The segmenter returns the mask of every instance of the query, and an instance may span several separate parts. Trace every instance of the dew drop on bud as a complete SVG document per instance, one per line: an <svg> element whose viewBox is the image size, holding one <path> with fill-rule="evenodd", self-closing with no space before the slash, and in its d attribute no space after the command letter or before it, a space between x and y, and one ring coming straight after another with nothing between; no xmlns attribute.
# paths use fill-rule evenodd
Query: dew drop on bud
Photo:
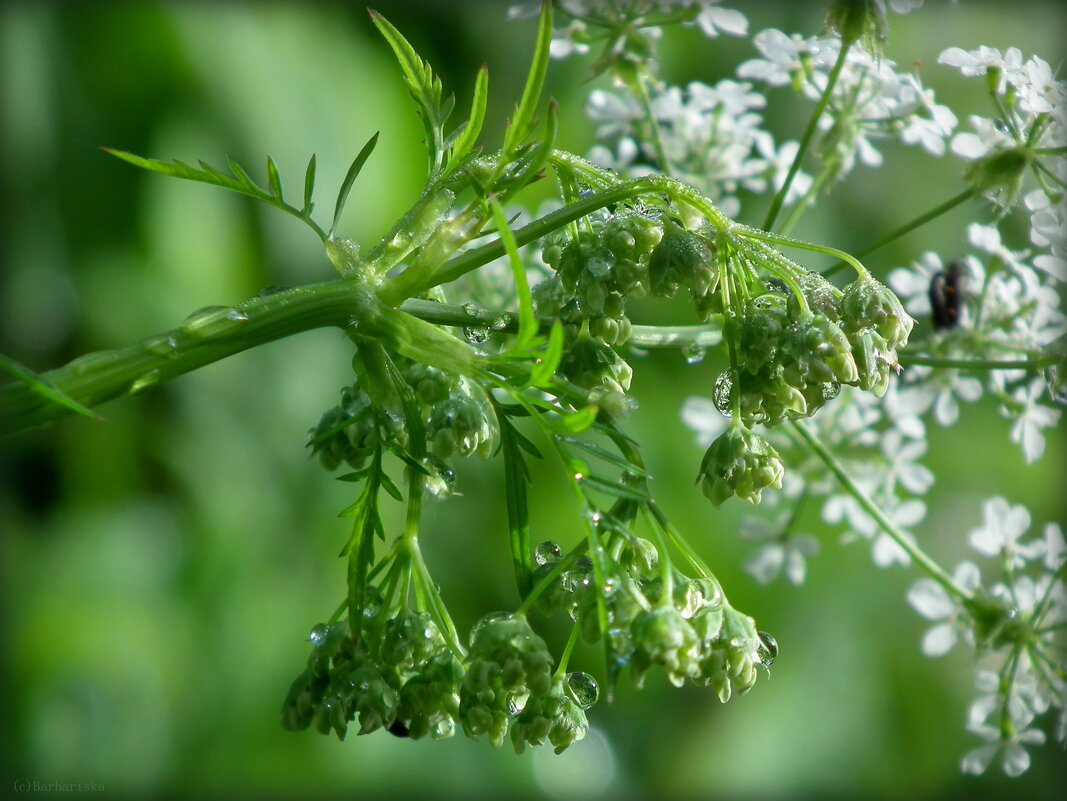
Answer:
<svg viewBox="0 0 1067 801"><path fill-rule="evenodd" d="M583 709L588 709L597 703L599 696L599 688L597 682L590 674L582 672L570 672L567 677L567 686L575 700Z"/></svg>
<svg viewBox="0 0 1067 801"><path fill-rule="evenodd" d="M319 623L313 627L309 635L309 639L313 645L317 646L322 644L326 637L328 632L328 627L324 624Z"/></svg>
<svg viewBox="0 0 1067 801"><path fill-rule="evenodd" d="M839 396L841 389L841 384L836 381L823 383L821 387L823 398L828 401Z"/></svg>
<svg viewBox="0 0 1067 801"><path fill-rule="evenodd" d="M704 360L706 353L706 348L696 344L692 344L683 348L681 352L687 364L692 365L699 364Z"/></svg>
<svg viewBox="0 0 1067 801"><path fill-rule="evenodd" d="M534 559L538 566L556 562L560 559L562 551L559 545L552 541L546 541L537 545L535 549Z"/></svg>
<svg viewBox="0 0 1067 801"><path fill-rule="evenodd" d="M733 391L734 381L732 371L726 369L717 379L714 386L712 395L715 406L724 416L731 416L732 412L731 396Z"/></svg>
<svg viewBox="0 0 1067 801"><path fill-rule="evenodd" d="M760 642L760 658L764 667L769 667L775 660L778 654L778 645L774 637L768 633L763 631L758 631L758 635Z"/></svg>

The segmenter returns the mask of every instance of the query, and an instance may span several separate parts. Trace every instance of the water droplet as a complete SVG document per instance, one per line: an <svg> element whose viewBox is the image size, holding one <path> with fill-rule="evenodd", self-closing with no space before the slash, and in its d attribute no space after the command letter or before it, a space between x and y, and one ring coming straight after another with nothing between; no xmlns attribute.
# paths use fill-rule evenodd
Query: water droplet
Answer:
<svg viewBox="0 0 1067 801"><path fill-rule="evenodd" d="M509 714L516 715L523 711L527 702L529 699L529 693L521 693L509 697L507 701L507 706Z"/></svg>
<svg viewBox="0 0 1067 801"><path fill-rule="evenodd" d="M706 348L697 344L692 344L683 348L681 352L687 364L693 365L698 364L703 361L706 355Z"/></svg>
<svg viewBox="0 0 1067 801"><path fill-rule="evenodd" d="M316 646L321 645L326 639L328 632L328 628L326 624L319 623L313 627L309 635L309 640Z"/></svg>
<svg viewBox="0 0 1067 801"><path fill-rule="evenodd" d="M489 338L489 330L482 328L477 328L469 327L464 329L464 335L468 342L475 345L481 345L486 343Z"/></svg>
<svg viewBox="0 0 1067 801"><path fill-rule="evenodd" d="M481 309L477 303L471 301L461 305L461 307L468 316L474 317L478 317L481 311Z"/></svg>
<svg viewBox="0 0 1067 801"><path fill-rule="evenodd" d="M218 335L247 320L247 316L241 311L232 307L209 306L196 311L189 315L180 325L180 329L191 336L208 337Z"/></svg>
<svg viewBox="0 0 1067 801"><path fill-rule="evenodd" d="M143 345L145 350L154 354L173 358L177 356L177 343L173 336L167 335L162 335L146 341Z"/></svg>
<svg viewBox="0 0 1067 801"><path fill-rule="evenodd" d="M834 399L840 394L841 386L839 382L834 381L832 382L823 383L821 386L823 398L828 401Z"/></svg>
<svg viewBox="0 0 1067 801"><path fill-rule="evenodd" d="M759 631L758 635L760 642L760 658L762 663L765 667L769 667L775 660L779 651L778 645L774 637L768 633L763 631Z"/></svg>
<svg viewBox="0 0 1067 801"><path fill-rule="evenodd" d="M450 738L454 735L455 729L455 723L451 717L445 717L434 724L430 734L431 738L437 740Z"/></svg>
<svg viewBox="0 0 1067 801"><path fill-rule="evenodd" d="M534 556L534 560L538 566L556 562L560 559L562 552L560 547L557 543L550 541L546 541L536 545Z"/></svg>
<svg viewBox="0 0 1067 801"><path fill-rule="evenodd" d="M161 374L159 369L154 369L139 377L131 384L130 391L131 394L137 394L159 383L161 379Z"/></svg>
<svg viewBox="0 0 1067 801"><path fill-rule="evenodd" d="M599 695L599 688L597 682L590 674L582 672L570 672L567 677L567 686L575 700L584 709L588 709L597 703Z"/></svg>
<svg viewBox="0 0 1067 801"><path fill-rule="evenodd" d="M725 416L731 416L732 412L732 408L731 397L734 385L734 378L731 370L726 370L716 380L713 390L713 401L717 409Z"/></svg>
<svg viewBox="0 0 1067 801"><path fill-rule="evenodd" d="M502 330L509 325L510 319L508 315L502 314L492 322L491 327L492 329L497 331Z"/></svg>
<svg viewBox="0 0 1067 801"><path fill-rule="evenodd" d="M104 369L110 364L114 363L118 358L118 354L112 351L99 351L86 354L71 362L67 367L76 374L86 374L97 370Z"/></svg>
<svg viewBox="0 0 1067 801"><path fill-rule="evenodd" d="M265 297L274 294L292 289L293 287L285 285L275 284L271 284L260 289L257 293L256 297Z"/></svg>
<svg viewBox="0 0 1067 801"><path fill-rule="evenodd" d="M495 622L512 618L512 613L504 611L498 611L486 615L476 622L470 631L469 644L472 648L476 640L481 631L487 626Z"/></svg>

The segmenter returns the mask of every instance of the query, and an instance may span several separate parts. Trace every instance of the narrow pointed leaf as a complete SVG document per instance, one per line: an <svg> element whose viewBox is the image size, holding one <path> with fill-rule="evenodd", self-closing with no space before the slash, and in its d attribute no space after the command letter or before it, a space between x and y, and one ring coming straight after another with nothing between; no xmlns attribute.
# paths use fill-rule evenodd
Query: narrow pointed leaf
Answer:
<svg viewBox="0 0 1067 801"><path fill-rule="evenodd" d="M231 157L227 157L227 163L232 173L237 179L241 183L248 187L257 190L262 191L241 166Z"/></svg>
<svg viewBox="0 0 1067 801"><path fill-rule="evenodd" d="M268 184L271 194L279 200L282 200L282 189L279 171L276 164L269 155L266 158L268 178Z"/></svg>
<svg viewBox="0 0 1067 801"><path fill-rule="evenodd" d="M590 426L594 422L599 411L599 407L594 404L590 404L580 410L567 415L560 418L555 427L562 433L569 433L574 434L582 432Z"/></svg>
<svg viewBox="0 0 1067 801"><path fill-rule="evenodd" d="M75 412L100 422L106 422L105 418L70 397L47 381L34 371L26 367L8 356L0 354L0 368L28 386L35 392L56 404L70 409Z"/></svg>
<svg viewBox="0 0 1067 801"><path fill-rule="evenodd" d="M506 252L515 282L518 301L519 331L514 348L518 349L527 348L537 334L538 326L532 303L532 297L524 266L521 260L514 237L507 222L503 209L494 195L490 194L488 198L495 224Z"/></svg>
<svg viewBox="0 0 1067 801"><path fill-rule="evenodd" d="M392 497L399 502L403 502L403 496L400 490L390 477L386 473L382 472L379 475L382 488Z"/></svg>
<svg viewBox="0 0 1067 801"><path fill-rule="evenodd" d="M529 477L519 441L514 435L518 433L502 414L497 416L501 418L501 434L505 473L505 496L513 564L520 595L525 596L531 589L532 566L530 543L530 534L526 486Z"/></svg>
<svg viewBox="0 0 1067 801"><path fill-rule="evenodd" d="M564 340L562 326L558 318L553 324L549 334L547 347L544 353L535 364L531 372L530 381L531 386L545 388L550 384L561 360Z"/></svg>
<svg viewBox="0 0 1067 801"><path fill-rule="evenodd" d="M503 149L505 153L511 152L523 142L530 132L535 112L543 86L549 60L549 54L552 37L552 3L548 0L542 0L538 31L533 57L522 96L506 130Z"/></svg>
<svg viewBox="0 0 1067 801"><path fill-rule="evenodd" d="M558 435L559 440L573 446L581 449L608 463L621 468L626 471L638 476L647 477L647 471L622 457L590 441L574 437Z"/></svg>
<svg viewBox="0 0 1067 801"><path fill-rule="evenodd" d="M303 201L303 208L302 210L305 215L310 215L312 208L312 198L314 186L316 169L316 157L313 153L308 163L305 174Z"/></svg>
<svg viewBox="0 0 1067 801"><path fill-rule="evenodd" d="M339 221L350 191L363 166L375 148L380 132L376 132L364 146L351 164L338 193L330 235L336 230Z"/></svg>
<svg viewBox="0 0 1067 801"><path fill-rule="evenodd" d="M623 499L639 502L649 501L649 496L638 489L622 483L594 475L585 475L580 483L586 490L591 489Z"/></svg>
<svg viewBox="0 0 1067 801"><path fill-rule="evenodd" d="M483 64L479 69L476 78L470 116L455 140L453 144L446 171L450 171L456 168L467 156L473 148L481 132L484 122L487 100L488 68Z"/></svg>

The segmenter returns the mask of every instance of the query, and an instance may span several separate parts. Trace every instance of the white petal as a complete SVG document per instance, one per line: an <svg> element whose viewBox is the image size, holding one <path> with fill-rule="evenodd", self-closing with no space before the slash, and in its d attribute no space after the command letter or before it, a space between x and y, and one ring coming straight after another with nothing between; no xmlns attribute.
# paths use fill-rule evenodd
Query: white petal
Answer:
<svg viewBox="0 0 1067 801"><path fill-rule="evenodd" d="M990 763L998 748L997 744L989 744L973 750L967 753L963 758L961 762L961 770L965 773L975 775L981 775L986 771Z"/></svg>
<svg viewBox="0 0 1067 801"><path fill-rule="evenodd" d="M1002 767L1006 775L1013 777L1017 777L1026 772L1030 765L1030 756L1022 746L1015 743L1010 743L1004 746L1002 757Z"/></svg>
<svg viewBox="0 0 1067 801"><path fill-rule="evenodd" d="M933 657L940 657L949 651L957 641L957 634L955 628L949 623L943 623L928 630L923 637L921 649L926 656Z"/></svg>
<svg viewBox="0 0 1067 801"><path fill-rule="evenodd" d="M943 588L931 579L922 578L917 580L906 593L906 598L908 602L919 614L927 619L936 621L946 619L955 612L955 605L948 596Z"/></svg>

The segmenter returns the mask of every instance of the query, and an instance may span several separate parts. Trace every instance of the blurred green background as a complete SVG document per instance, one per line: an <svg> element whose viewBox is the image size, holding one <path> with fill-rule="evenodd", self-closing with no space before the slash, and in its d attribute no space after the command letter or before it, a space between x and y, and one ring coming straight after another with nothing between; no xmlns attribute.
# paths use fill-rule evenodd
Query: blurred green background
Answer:
<svg viewBox="0 0 1067 801"><path fill-rule="evenodd" d="M542 751L519 756L459 737L443 742L405 742L381 733L346 741L280 730L277 709L306 658L308 629L329 615L343 592L344 566L334 557L346 533L335 513L350 501L351 486L332 481L303 451L305 433L349 379L350 346L336 330L322 330L240 355L145 394L106 405L106 425L78 419L3 441L0 546L4 789L15 780L100 784L116 795L361 797L948 798L1052 797L1065 760L1055 747L1034 750L1035 767L1022 779L962 777L957 760L978 742L963 732L972 669L966 652L928 661L917 648L926 625L903 601L914 572L873 568L866 544L841 547L810 508L801 523L825 541L803 587L760 587L739 568L752 546L737 538L736 523L752 510L733 501L716 513L691 485L701 452L677 416L684 396L709 393L715 365L687 366L678 354L654 354L636 363L634 433L643 442L663 505L718 571L733 600L777 637L783 652L770 680L724 706L699 689L674 690L661 681L593 709L591 737L560 758ZM251 168L270 152L294 187L311 152L318 154L319 208L327 208L350 159L375 130L382 137L349 202L342 230L362 243L372 243L416 195L423 166L421 128L388 51L359 5L321 3L101 3L7 2L0 11L2 170L5 204L0 310L3 351L42 371L89 350L114 347L169 328L200 305L238 303L266 285L326 280L332 272L315 239L294 220L215 188L144 174L100 152L100 146L220 164L227 153ZM1055 434L1042 461L1026 469L992 403L966 407L961 425L946 431L931 427L929 464L939 476L919 537L950 566L965 555L965 533L980 522L981 499L998 493L1031 509L1036 524L1062 519L1063 445ZM460 466L460 497L430 509L423 548L462 629L488 611L515 606L497 467L472 461ZM424 2L378 5L433 64L464 109L477 65L490 67L490 143L521 90L535 22L506 23L504 4ZM902 65L921 60L923 78L961 110L986 113L973 82L935 63L944 46L1015 45L1059 64L1065 16L1059 3L928 3L929 8L893 21L889 55ZM958 164L887 144L882 150L913 168L873 171L860 167L795 233L854 249L960 190ZM708 40L689 29L664 39L661 61L668 80L715 82L753 52L747 40ZM932 248L949 258L963 249L967 207L880 252L869 264L880 275ZM548 90L563 107L562 145L584 153L593 133L582 115L585 61L553 62ZM579 535L562 484L546 475L535 488L535 538L571 542ZM731 3L749 15L752 28L817 31L819 3ZM808 107L779 92L767 116L796 136ZM599 674L593 650L577 656L578 665Z"/></svg>

